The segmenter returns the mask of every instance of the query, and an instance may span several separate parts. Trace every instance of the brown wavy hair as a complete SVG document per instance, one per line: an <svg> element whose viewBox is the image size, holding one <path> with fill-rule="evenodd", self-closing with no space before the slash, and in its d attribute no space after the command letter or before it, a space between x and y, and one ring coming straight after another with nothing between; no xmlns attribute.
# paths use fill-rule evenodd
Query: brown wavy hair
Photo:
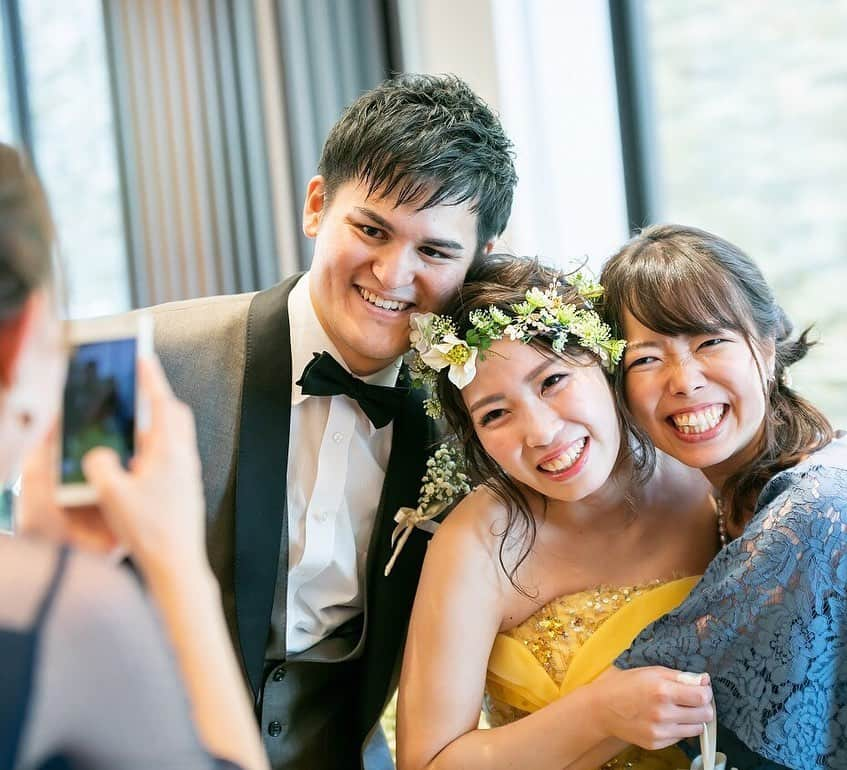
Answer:
<svg viewBox="0 0 847 770"><path fill-rule="evenodd" d="M499 558L500 564L513 586L524 595L530 596L515 578L518 569L528 556L535 542L536 525L530 504L531 493L511 479L484 449L475 431L473 422L459 390L447 378L448 369L439 373L437 391L447 423L463 449L469 475L473 483L485 485L506 508L506 522L502 532L495 533L500 537ZM470 316L472 311L494 306L512 315L512 305L524 301L527 290L536 287L544 290L554 281L560 282L559 293L565 302L584 308L589 306L576 290L565 282L566 273L542 264L536 259L501 254L491 255L471 270L464 284L445 311L455 322L458 335L462 339L471 327ZM645 460L646 449L637 438L632 424L621 408L620 395L613 389L620 426L621 444L614 471L629 465L635 480L645 480L651 470ZM539 335L529 343L545 355L557 356L574 365L602 365L598 356L575 343L568 344L561 353L553 352L552 340ZM506 545L514 537L521 544L519 556L511 568L507 567L504 557Z"/></svg>
<svg viewBox="0 0 847 770"><path fill-rule="evenodd" d="M754 460L724 482L720 493L732 522L743 523L745 509L753 509L761 489L775 474L798 463L806 455L827 445L833 438L832 426L822 412L787 385L784 376L786 368L802 359L815 343L809 339L810 326L794 337L792 323L777 301L759 268L739 247L707 231L679 225L667 224L648 227L624 245L605 265L600 279L606 288L605 312L609 322L621 335L623 312L627 308L644 326L665 335L716 333L730 328L743 336L751 350L764 351L772 342L775 353L774 378L762 377L767 408L763 434ZM617 391L623 394L623 366L615 377Z"/></svg>
<svg viewBox="0 0 847 770"><path fill-rule="evenodd" d="M51 261L54 238L54 229L43 188L23 155L9 145L0 143L0 321L16 317L31 293L46 283L51 275Z"/></svg>

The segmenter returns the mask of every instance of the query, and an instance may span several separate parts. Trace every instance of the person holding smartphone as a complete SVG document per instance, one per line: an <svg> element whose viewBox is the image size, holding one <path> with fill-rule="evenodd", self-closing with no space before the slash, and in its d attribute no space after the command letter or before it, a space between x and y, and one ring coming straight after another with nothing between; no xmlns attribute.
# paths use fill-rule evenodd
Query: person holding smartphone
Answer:
<svg viewBox="0 0 847 770"><path fill-rule="evenodd" d="M152 358L141 362L140 390L151 406L151 425L140 436L130 471L123 468L114 450L101 448L85 454L83 469L99 500L97 507L62 510L55 504L58 435L50 429L58 412L66 361L65 345L54 305L50 265L54 238L47 202L37 178L14 148L0 144L0 472L6 482L12 479L33 447L25 472L19 524L29 535L0 538L0 767L7 768L246 768L264 770L267 766L220 608L219 592L205 554L202 486L191 412L174 397L158 363ZM152 603L130 573L73 545L102 551L119 543L129 551L147 586Z"/></svg>

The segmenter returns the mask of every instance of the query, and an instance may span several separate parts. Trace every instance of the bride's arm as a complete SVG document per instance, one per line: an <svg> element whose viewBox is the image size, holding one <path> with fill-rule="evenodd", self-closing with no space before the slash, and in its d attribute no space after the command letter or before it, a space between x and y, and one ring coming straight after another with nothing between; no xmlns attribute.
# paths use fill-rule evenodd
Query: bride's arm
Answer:
<svg viewBox="0 0 847 770"><path fill-rule="evenodd" d="M477 523L486 513L476 510L483 498L477 492L465 500L448 518L429 546L413 611L403 664L398 705L398 770L441 770L460 767L464 770L531 767L537 770L594 768L632 742L652 749L669 745L684 737L697 735L710 710L701 704L711 699L710 687L680 684L674 671L657 667L623 672L613 668L590 684L513 723L491 729L477 729L490 650L503 620L504 597L511 588L486 537L490 525Z"/></svg>

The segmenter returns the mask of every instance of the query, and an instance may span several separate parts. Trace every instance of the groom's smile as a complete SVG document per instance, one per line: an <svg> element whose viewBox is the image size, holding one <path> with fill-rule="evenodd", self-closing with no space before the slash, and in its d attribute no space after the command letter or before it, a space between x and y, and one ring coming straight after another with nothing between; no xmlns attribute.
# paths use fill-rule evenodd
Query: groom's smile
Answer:
<svg viewBox="0 0 847 770"><path fill-rule="evenodd" d="M383 369L409 348L409 318L412 312L438 311L461 284L474 257L477 240L477 218L467 203L418 209L419 202L397 205L395 197L368 196L366 185L354 182L344 183L328 198L322 176L310 182L303 217L304 232L316 241L310 276L310 296L320 323L352 371L362 376Z"/></svg>

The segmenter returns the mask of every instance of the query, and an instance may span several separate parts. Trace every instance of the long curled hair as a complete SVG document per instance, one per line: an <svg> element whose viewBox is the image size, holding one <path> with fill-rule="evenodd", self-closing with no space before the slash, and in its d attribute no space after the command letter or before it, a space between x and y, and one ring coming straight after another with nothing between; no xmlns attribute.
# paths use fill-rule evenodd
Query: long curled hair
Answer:
<svg viewBox="0 0 847 770"><path fill-rule="evenodd" d="M720 492L732 521L741 524L746 510L752 508L764 484L780 471L793 466L806 455L827 445L833 438L832 426L822 412L787 385L786 368L802 359L815 343L809 340L810 327L793 337L793 325L776 300L761 271L741 249L722 238L696 228L667 224L648 227L623 246L605 265L600 279L606 288L606 320L621 333L624 310L629 310L644 326L665 335L714 333L727 328L742 334L751 350L765 351L771 342L775 352L775 369L773 378L762 377L766 408L763 434L754 459L725 481ZM616 375L616 389L623 394L623 367Z"/></svg>
<svg viewBox="0 0 847 770"><path fill-rule="evenodd" d="M473 483L486 486L505 507L506 521L502 532L495 533L500 537L499 563L514 587L523 594L529 596L516 579L516 572L529 554L534 544L537 530L530 502L534 492L517 483L488 455L476 433L473 422L459 389L450 382L445 368L438 376L437 393L447 422L464 452L468 473ZM565 282L566 273L541 264L538 260L507 255L491 255L469 273L466 281L445 311L454 320L459 338L463 338L471 327L470 314L476 309L486 309L493 305L506 313L513 314L512 305L524 301L530 288L546 289L555 281L560 283L558 292L564 301L585 309L588 305L575 289ZM646 448L635 437L633 426L621 410L618 394L614 391L621 436L621 445L613 473L629 464L635 479L643 479L650 474L644 459ZM544 355L557 356L577 366L601 365L599 357L574 342L567 344L561 353L553 352L550 339L538 334L529 342ZM509 543L519 543L518 558L508 567L504 555Z"/></svg>

